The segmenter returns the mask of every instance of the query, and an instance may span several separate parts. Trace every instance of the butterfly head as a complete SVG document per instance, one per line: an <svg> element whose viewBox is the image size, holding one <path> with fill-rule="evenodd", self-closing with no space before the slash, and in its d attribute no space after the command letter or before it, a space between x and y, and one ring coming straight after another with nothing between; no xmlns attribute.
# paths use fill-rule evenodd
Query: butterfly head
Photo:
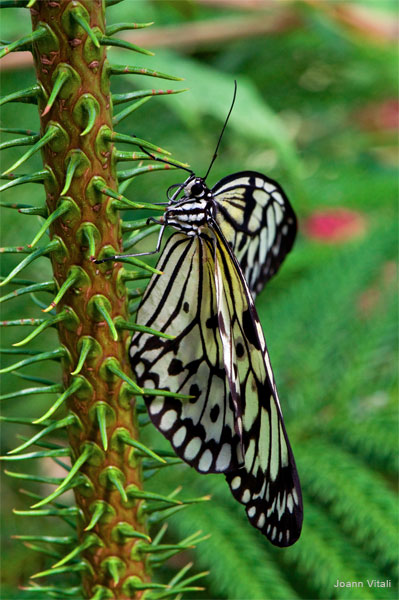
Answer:
<svg viewBox="0 0 399 600"><path fill-rule="evenodd" d="M203 199L207 199L211 197L211 193L209 189L206 184L204 179L200 177L194 177L188 179L184 188L184 196L187 198Z"/></svg>
<svg viewBox="0 0 399 600"><path fill-rule="evenodd" d="M164 223L173 227L189 236L199 235L203 227L209 225L210 221L215 218L216 206L211 192L207 186L204 179L193 174L182 184L176 184L169 189L177 187L177 191L170 197L168 193L169 203L164 215ZM181 192L184 194L179 198L178 197Z"/></svg>

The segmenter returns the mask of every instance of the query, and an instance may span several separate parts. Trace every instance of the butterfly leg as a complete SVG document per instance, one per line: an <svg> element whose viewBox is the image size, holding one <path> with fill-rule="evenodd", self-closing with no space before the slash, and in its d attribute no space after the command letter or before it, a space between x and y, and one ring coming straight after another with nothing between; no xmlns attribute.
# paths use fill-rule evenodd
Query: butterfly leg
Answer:
<svg viewBox="0 0 399 600"><path fill-rule="evenodd" d="M110 261L118 261L118 260L130 257L146 256L158 253L161 245L164 229L165 231L166 224L162 224L158 238L157 244L155 250L147 252L130 254L116 255L107 257L103 259L92 261L96 264L99 264ZM150 218L149 217L148 221L152 220L159 224L160 222L154 219Z"/></svg>

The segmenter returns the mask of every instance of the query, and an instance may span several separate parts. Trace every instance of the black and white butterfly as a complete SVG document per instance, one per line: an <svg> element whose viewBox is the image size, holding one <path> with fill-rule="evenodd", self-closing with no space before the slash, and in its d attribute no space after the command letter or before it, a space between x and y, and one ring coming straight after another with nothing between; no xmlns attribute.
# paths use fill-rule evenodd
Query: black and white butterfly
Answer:
<svg viewBox="0 0 399 600"><path fill-rule="evenodd" d="M224 473L235 498L244 505L249 521L274 544L281 547L293 544L300 535L303 515L301 491L293 454L288 439L265 340L251 294L259 292L267 280L274 275L293 244L296 232L296 217L280 185L258 172L246 171L225 177L209 190L205 181L207 175L201 178L192 173L171 196L162 219L162 232L167 225L177 230L167 241L156 267L163 274L152 276L137 312L137 323L176 336L171 341L143 332L133 334L129 352L132 367L140 387L165 390L191 396L190 400L159 396L145 396L151 421L170 442L178 456L202 473Z"/></svg>

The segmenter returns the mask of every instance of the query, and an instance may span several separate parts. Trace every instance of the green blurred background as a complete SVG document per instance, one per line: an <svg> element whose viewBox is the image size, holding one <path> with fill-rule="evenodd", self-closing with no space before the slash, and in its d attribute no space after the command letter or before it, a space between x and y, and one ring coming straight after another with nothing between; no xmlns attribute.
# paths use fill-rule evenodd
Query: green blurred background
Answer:
<svg viewBox="0 0 399 600"><path fill-rule="evenodd" d="M190 89L179 95L153 99L122 122L118 130L144 138L173 152L175 158L189 163L199 175L205 174L231 100L234 78L238 83L237 101L208 182L211 186L223 176L244 169L258 170L281 182L299 218L299 238L279 274L258 297L257 307L264 328L287 425L303 487L305 508L303 537L290 549L274 548L248 524L242 506L234 502L222 476L202 476L185 466L162 471L147 482L149 489L168 492L182 484L187 496L213 495L211 502L194 506L170 519L166 540L172 541L200 529L211 536L196 549L172 560L157 577L163 582L189 559L195 560L194 571L210 570L198 598L254 600L308 598L397 598L397 337L396 273L397 239L397 130L398 125L396 11L395 1L328 2L128 0L109 9L108 21L156 22L152 28L130 33L129 40L156 51L155 58L134 55L124 50L110 50L110 60L152 68L186 78L182 84L131 76L113 78L113 92L122 93L144 88ZM23 597L17 587L35 570L44 568L45 560L8 537L14 533L43 532L60 534L64 529L49 518L39 523L13 516L12 508L27 508L30 500L19 493L20 481L2 479L3 599ZM163 201L167 187L183 178L177 170L136 178L127 190L129 198L150 202ZM38 228L39 217L27 217L5 208L1 216L2 246L29 244ZM27 54L21 52L16 63L4 60L2 95L33 84L36 80ZM9 103L2 109L2 127L39 128L35 106ZM50 396L39 395L4 402L4 414L36 418L49 407ZM2 10L1 38L15 39L30 29L26 10ZM3 304L3 319L43 316L35 301L51 300L43 294L32 302L25 297ZM42 187L29 185L3 194L2 202L43 203ZM2 454L14 446L16 434L28 435L28 427L3 425ZM37 282L50 279L49 265L43 259L20 275ZM23 371L53 381L59 381L59 364L47 361L38 368ZM21 467L8 463L9 470L58 475L51 464L35 464ZM161 435L146 426L142 439L155 448L168 448ZM29 329L12 327L3 332L2 347L21 339ZM2 380L2 395L21 387L21 380L11 374ZM20 156L19 147L1 153L2 171ZM52 330L30 348L56 347L56 335ZM3 254L2 275L7 273L21 258ZM40 156L35 156L19 172L33 172L40 168ZM364 588L334 587L337 580L363 582ZM369 587L366 580L391 581L392 588Z"/></svg>

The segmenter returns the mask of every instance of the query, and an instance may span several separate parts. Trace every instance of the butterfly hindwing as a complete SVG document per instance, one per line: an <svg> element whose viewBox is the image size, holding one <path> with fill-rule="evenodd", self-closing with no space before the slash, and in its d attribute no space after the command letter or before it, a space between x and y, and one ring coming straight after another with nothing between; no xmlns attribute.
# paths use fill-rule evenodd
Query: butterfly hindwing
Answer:
<svg viewBox="0 0 399 600"><path fill-rule="evenodd" d="M265 284L278 270L287 253L292 249L297 229L295 214L286 195L278 183L262 174L251 171L244 171L222 178L211 190L218 206L216 220L225 238L230 245L239 263L252 294L258 294Z"/></svg>
<svg viewBox="0 0 399 600"><path fill-rule="evenodd" d="M302 522L302 501L299 480L292 452L285 429L277 392L263 333L248 287L237 262L216 225L214 230L216 249L216 284L218 316L229 384L233 390L239 404L237 412L242 420L242 450L244 457L244 465L235 471L227 472L226 477L235 498L245 505L248 518L274 545L285 546L294 543L300 534Z"/></svg>
<svg viewBox="0 0 399 600"><path fill-rule="evenodd" d="M236 431L237 423L223 364L223 350L218 327L214 273L213 248L207 236L189 237L177 232L168 240L156 267L164 273L153 276L147 288L137 314L137 322L177 337L173 340L162 339L147 333L138 332L133 335L130 350L131 364L136 374L138 384L145 388L154 388L195 396L192 400L181 400L169 397L145 396L149 414L154 424L171 443L178 455L189 464L201 472L225 472L242 464L239 435Z"/></svg>

